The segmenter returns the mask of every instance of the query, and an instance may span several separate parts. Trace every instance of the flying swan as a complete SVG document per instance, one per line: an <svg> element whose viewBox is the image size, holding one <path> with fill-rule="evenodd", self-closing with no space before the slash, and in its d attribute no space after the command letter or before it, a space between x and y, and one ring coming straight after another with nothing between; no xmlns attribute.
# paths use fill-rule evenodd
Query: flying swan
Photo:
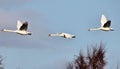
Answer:
<svg viewBox="0 0 120 69"><path fill-rule="evenodd" d="M107 19L102 13L101 20L101 27L97 28L91 28L87 30L89 31L96 30L109 31L114 31L113 28L110 28L111 22L112 21L108 20Z"/></svg>
<svg viewBox="0 0 120 69"><path fill-rule="evenodd" d="M66 33L57 33L55 34L49 34L49 36L59 36L65 38L72 39L70 38L75 38L75 35L70 34Z"/></svg>
<svg viewBox="0 0 120 69"><path fill-rule="evenodd" d="M31 35L32 33L31 32L27 32L28 24L28 22L23 22L22 24L22 22L18 20L17 23L17 30L12 30L4 29L0 31L9 32L14 32L21 35Z"/></svg>

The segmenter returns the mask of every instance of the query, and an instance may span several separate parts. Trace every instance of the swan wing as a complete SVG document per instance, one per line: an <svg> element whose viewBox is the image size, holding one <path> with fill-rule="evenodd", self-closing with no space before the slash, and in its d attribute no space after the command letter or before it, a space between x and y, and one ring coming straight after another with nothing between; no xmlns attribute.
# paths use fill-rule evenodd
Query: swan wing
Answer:
<svg viewBox="0 0 120 69"><path fill-rule="evenodd" d="M24 22L20 28L19 30L25 30L26 31L28 26L28 22Z"/></svg>
<svg viewBox="0 0 120 69"><path fill-rule="evenodd" d="M75 35L70 34L66 33L63 33L63 37L66 38L75 38Z"/></svg>
<svg viewBox="0 0 120 69"><path fill-rule="evenodd" d="M102 14L101 19L101 26L102 28L107 21L107 18Z"/></svg>
<svg viewBox="0 0 120 69"><path fill-rule="evenodd" d="M110 27L111 23L110 19L109 21L108 21L102 26L105 27Z"/></svg>
<svg viewBox="0 0 120 69"><path fill-rule="evenodd" d="M23 25L21 21L18 20L17 23L17 29L20 30L20 27Z"/></svg>

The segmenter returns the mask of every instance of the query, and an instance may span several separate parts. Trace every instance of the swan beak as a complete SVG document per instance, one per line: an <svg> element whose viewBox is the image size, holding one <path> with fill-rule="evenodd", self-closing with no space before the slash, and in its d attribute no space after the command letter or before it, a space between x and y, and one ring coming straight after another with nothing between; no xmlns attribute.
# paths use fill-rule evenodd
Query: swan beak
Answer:
<svg viewBox="0 0 120 69"><path fill-rule="evenodd" d="M88 31L91 31L91 29L88 29Z"/></svg>
<svg viewBox="0 0 120 69"><path fill-rule="evenodd" d="M4 29L1 29L0 31L4 31Z"/></svg>
<svg viewBox="0 0 120 69"><path fill-rule="evenodd" d="M47 35L50 36L51 36L51 34Z"/></svg>

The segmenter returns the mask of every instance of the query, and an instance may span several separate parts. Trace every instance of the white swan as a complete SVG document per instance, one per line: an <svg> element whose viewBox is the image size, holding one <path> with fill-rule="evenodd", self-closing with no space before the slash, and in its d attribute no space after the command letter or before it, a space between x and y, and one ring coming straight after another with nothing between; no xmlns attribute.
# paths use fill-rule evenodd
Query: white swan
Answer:
<svg viewBox="0 0 120 69"><path fill-rule="evenodd" d="M26 22L22 23L22 22L18 20L17 23L17 30L12 30L4 29L0 31L9 32L14 32L21 35L31 35L32 33L31 32L27 32L28 22Z"/></svg>
<svg viewBox="0 0 120 69"><path fill-rule="evenodd" d="M70 39L71 38L75 38L76 36L71 34L65 33L58 33L54 34L49 34L49 36L58 36Z"/></svg>
<svg viewBox="0 0 120 69"><path fill-rule="evenodd" d="M110 28L111 22L112 21L108 20L107 19L102 13L101 20L101 27L99 28L92 28L88 29L88 31L97 30L110 31L114 31L113 28Z"/></svg>

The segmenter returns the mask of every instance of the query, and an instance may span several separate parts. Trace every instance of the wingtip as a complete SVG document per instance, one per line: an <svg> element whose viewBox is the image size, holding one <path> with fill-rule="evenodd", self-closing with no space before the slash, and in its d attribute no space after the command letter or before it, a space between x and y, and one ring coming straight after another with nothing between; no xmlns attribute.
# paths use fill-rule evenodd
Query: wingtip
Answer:
<svg viewBox="0 0 120 69"><path fill-rule="evenodd" d="M104 13L103 15L102 13L101 17L105 17Z"/></svg>
<svg viewBox="0 0 120 69"><path fill-rule="evenodd" d="M100 15L105 15L103 13Z"/></svg>
<svg viewBox="0 0 120 69"><path fill-rule="evenodd" d="M17 19L17 23L22 21L18 20Z"/></svg>

